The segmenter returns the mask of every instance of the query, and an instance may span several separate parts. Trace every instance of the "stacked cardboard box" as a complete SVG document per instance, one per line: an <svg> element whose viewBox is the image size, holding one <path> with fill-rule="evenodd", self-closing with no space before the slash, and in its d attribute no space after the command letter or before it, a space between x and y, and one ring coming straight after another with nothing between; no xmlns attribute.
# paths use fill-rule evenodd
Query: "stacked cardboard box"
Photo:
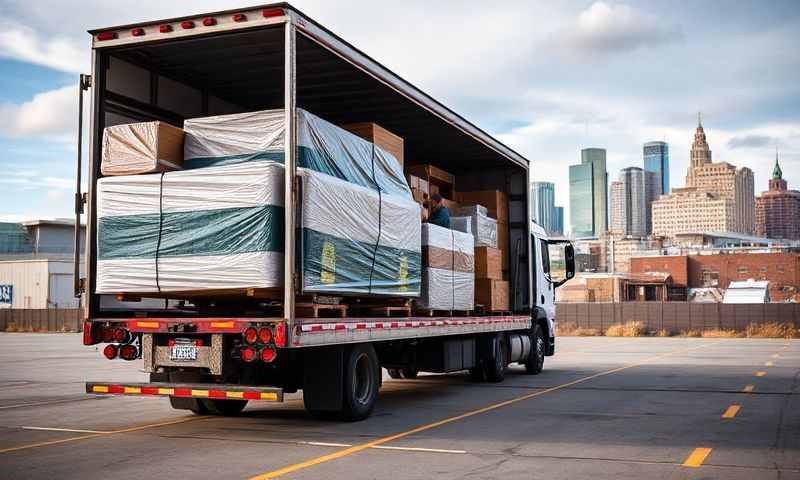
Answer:
<svg viewBox="0 0 800 480"><path fill-rule="evenodd" d="M430 310L472 310L474 306L474 298L475 264L473 250L473 241L471 235L430 224L423 224L422 229L422 290L420 298L416 303L419 308Z"/></svg>
<svg viewBox="0 0 800 480"><path fill-rule="evenodd" d="M105 176L128 175L151 173L181 169L183 157L184 130L163 122L150 122L125 124L108 127L103 131L103 141L101 165L101 173Z"/></svg>
<svg viewBox="0 0 800 480"><path fill-rule="evenodd" d="M484 246L475 248L476 296L476 302L485 308L490 311L504 311L509 310L509 282L503 280L502 261L502 255L500 249Z"/></svg>
<svg viewBox="0 0 800 480"><path fill-rule="evenodd" d="M389 153L396 159L401 167L404 165L404 139L377 124L370 122L358 123L343 125L342 128L370 142Z"/></svg>

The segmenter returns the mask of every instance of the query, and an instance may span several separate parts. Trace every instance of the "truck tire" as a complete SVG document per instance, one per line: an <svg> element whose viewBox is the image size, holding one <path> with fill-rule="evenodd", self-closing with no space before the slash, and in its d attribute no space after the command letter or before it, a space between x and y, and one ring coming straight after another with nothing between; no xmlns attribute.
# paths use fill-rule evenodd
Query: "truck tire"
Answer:
<svg viewBox="0 0 800 480"><path fill-rule="evenodd" d="M497 344L494 354L484 362L484 373L487 381L496 383L504 381L506 369L508 364L507 359L508 356L506 342L502 336L498 336L496 340Z"/></svg>
<svg viewBox="0 0 800 480"><path fill-rule="evenodd" d="M381 371L374 347L370 344L359 344L353 346L345 355L342 407L340 411L340 419L347 421L359 421L368 417L374 408L378 395L380 384Z"/></svg>
<svg viewBox="0 0 800 480"><path fill-rule="evenodd" d="M413 379L417 377L419 372L417 369L409 367L404 367L402 368L387 368L387 371L391 379Z"/></svg>
<svg viewBox="0 0 800 480"><path fill-rule="evenodd" d="M543 369L545 356L545 344L544 333L540 325L536 324L531 334L531 351L529 356L525 363L526 373L535 375L541 373Z"/></svg>

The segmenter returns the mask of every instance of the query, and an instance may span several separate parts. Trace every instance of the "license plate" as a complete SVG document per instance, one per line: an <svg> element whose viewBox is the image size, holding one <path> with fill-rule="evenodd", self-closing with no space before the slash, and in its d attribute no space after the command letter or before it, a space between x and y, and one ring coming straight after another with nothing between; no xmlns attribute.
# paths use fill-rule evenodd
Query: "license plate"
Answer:
<svg viewBox="0 0 800 480"><path fill-rule="evenodd" d="M170 348L170 360L175 361L197 361L197 346L190 344L176 344Z"/></svg>

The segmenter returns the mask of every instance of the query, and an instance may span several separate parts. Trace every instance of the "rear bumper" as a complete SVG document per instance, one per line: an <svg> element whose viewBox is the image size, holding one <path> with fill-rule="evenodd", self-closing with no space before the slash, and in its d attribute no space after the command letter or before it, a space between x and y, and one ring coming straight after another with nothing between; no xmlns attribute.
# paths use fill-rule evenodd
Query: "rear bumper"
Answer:
<svg viewBox="0 0 800 480"><path fill-rule="evenodd" d="M277 402L283 402L283 389L275 387L256 387L222 384L184 383L120 383L86 382L86 394L105 395L148 396L156 396L186 398L196 398L226 400L257 400Z"/></svg>

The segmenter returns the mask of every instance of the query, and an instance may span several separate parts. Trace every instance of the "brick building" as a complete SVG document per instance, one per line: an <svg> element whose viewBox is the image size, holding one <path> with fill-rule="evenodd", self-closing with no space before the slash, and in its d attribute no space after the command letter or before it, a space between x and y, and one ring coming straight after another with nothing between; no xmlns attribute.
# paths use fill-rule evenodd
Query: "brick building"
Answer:
<svg viewBox="0 0 800 480"><path fill-rule="evenodd" d="M782 172L778 160L778 156L776 151L776 159L772 177L769 181L769 189L756 198L756 234L770 238L787 239L795 240L800 239L800 192L788 189L787 181L782 178Z"/></svg>
<svg viewBox="0 0 800 480"><path fill-rule="evenodd" d="M631 273L669 273L672 277L673 285L691 288L727 288L731 281L740 281L749 279L769 281L770 298L774 303L789 300L800 301L800 253L758 253L722 253L706 255L690 255L647 257L639 257L631 259Z"/></svg>

